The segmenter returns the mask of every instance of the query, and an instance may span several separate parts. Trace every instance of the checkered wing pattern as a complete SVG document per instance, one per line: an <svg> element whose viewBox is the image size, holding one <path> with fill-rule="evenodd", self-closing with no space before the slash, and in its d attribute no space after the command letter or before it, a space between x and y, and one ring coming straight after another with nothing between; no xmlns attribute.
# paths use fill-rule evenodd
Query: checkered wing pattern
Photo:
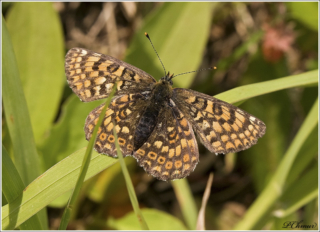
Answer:
<svg viewBox="0 0 320 232"><path fill-rule="evenodd" d="M145 102L142 95L138 94L127 94L118 96L113 99L106 112L103 122L98 131L96 143L94 147L97 152L100 153L106 154L113 157L117 157L117 151L115 145L115 139L113 133L113 128L115 127L118 137L118 142L124 157L132 154L133 150L133 138L137 123L141 116L139 112L143 112L145 106ZM86 119L85 128L86 139L88 140L91 138L94 128L97 123L100 114L105 104L102 104L93 110Z"/></svg>
<svg viewBox="0 0 320 232"><path fill-rule="evenodd" d="M87 102L108 97L112 89L113 85L117 82L117 94L128 93L148 92L153 84L157 81L152 76L141 70L131 65L110 56L98 53L81 48L71 48L68 52L65 59L65 70L67 77L68 84L81 100Z"/></svg>
<svg viewBox="0 0 320 232"><path fill-rule="evenodd" d="M178 88L174 89L173 100L181 111L183 112L193 126L195 130L200 137L202 143L212 152L225 154L227 153L236 152L247 149L257 143L257 139L261 137L265 134L266 126L262 121L248 113L228 103L222 101L210 96L191 90Z"/></svg>
<svg viewBox="0 0 320 232"><path fill-rule="evenodd" d="M143 146L136 151L133 155L137 160L140 166L142 166L146 172L154 176L159 179L164 181L183 178L189 175L194 169L199 159L198 147L192 127L182 112L175 106L174 102L171 101L172 107L165 108L160 112L159 119L155 128L151 135Z"/></svg>

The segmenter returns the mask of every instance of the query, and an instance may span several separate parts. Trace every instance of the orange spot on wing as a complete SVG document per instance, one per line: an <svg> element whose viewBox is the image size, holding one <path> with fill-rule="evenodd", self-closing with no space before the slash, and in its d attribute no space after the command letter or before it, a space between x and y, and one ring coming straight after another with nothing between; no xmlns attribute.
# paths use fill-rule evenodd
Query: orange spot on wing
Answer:
<svg viewBox="0 0 320 232"><path fill-rule="evenodd" d="M237 111L235 114L235 117L241 121L243 124L245 121L245 117L239 113Z"/></svg>
<svg viewBox="0 0 320 232"><path fill-rule="evenodd" d="M175 150L176 149L170 149L169 152L169 158L172 158L174 156Z"/></svg>
<svg viewBox="0 0 320 232"><path fill-rule="evenodd" d="M176 148L176 156L180 156L181 152L181 147L179 144Z"/></svg>
<svg viewBox="0 0 320 232"><path fill-rule="evenodd" d="M223 127L226 131L231 132L231 128L229 124L226 122L223 124Z"/></svg>
<svg viewBox="0 0 320 232"><path fill-rule="evenodd" d="M180 123L183 127L187 127L188 125L188 123L186 119L184 117L180 122Z"/></svg>
<svg viewBox="0 0 320 232"><path fill-rule="evenodd" d="M227 149L231 149L231 148L235 149L234 145L230 142L227 142L226 147Z"/></svg>
<svg viewBox="0 0 320 232"><path fill-rule="evenodd" d="M89 77L98 77L99 76L99 72L98 71L94 71L90 73Z"/></svg>
<svg viewBox="0 0 320 232"><path fill-rule="evenodd" d="M100 60L100 58L99 57L91 56L89 57L88 57L87 61L90 61L95 62Z"/></svg>
<svg viewBox="0 0 320 232"><path fill-rule="evenodd" d="M180 168L182 166L182 162L180 161L175 161L175 163L174 164L176 168Z"/></svg>
<svg viewBox="0 0 320 232"><path fill-rule="evenodd" d="M213 128L216 132L221 133L223 131L222 128L219 123L214 121L213 124Z"/></svg>
<svg viewBox="0 0 320 232"><path fill-rule="evenodd" d="M222 135L221 138L223 142L225 142L229 140L229 136L227 135Z"/></svg>
<svg viewBox="0 0 320 232"><path fill-rule="evenodd" d="M165 166L166 169L171 169L173 164L172 162L168 161Z"/></svg>

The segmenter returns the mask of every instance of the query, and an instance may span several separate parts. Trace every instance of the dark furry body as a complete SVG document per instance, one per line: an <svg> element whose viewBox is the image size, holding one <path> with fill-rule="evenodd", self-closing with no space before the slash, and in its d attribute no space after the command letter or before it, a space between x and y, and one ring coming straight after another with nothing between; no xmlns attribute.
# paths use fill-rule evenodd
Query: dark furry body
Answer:
<svg viewBox="0 0 320 232"><path fill-rule="evenodd" d="M148 139L157 124L159 114L164 107L170 107L169 101L172 95L172 88L169 82L165 80L161 80L161 81L155 84L151 92L148 102L148 104L143 113L137 125L134 137L134 151L138 150Z"/></svg>

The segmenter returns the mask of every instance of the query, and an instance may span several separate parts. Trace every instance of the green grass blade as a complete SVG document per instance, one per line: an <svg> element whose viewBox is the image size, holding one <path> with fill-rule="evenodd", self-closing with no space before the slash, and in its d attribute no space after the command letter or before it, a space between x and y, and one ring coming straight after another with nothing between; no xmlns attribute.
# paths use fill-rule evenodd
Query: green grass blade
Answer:
<svg viewBox="0 0 320 232"><path fill-rule="evenodd" d="M139 205L134 189L129 173L127 168L119 145L118 140L117 134L114 126L113 131L115 139L115 144L117 149L117 153L121 167L126 183L126 184L131 202L132 205L135 213L140 225L142 230L149 230L147 223L146 223L142 214L140 210ZM114 121L113 124L115 125Z"/></svg>
<svg viewBox="0 0 320 232"><path fill-rule="evenodd" d="M275 173L266 187L262 192L254 203L247 212L243 219L238 223L234 229L239 230L248 230L252 229L255 225L274 204L277 199L283 194L285 182L288 177L289 172L298 153L304 142L317 124L318 108L318 100L316 100L313 106L288 149Z"/></svg>
<svg viewBox="0 0 320 232"><path fill-rule="evenodd" d="M293 164L286 181L286 184L289 188L291 185L295 185L297 180L302 176L300 175L311 168L309 167L313 165L318 153L318 127L315 127L314 129L305 142L302 148L301 148L295 161Z"/></svg>
<svg viewBox="0 0 320 232"><path fill-rule="evenodd" d="M287 77L280 78L273 80L252 84L239 87L233 89L222 93L214 96L226 102L233 103L239 102L253 97L281 90L289 88L297 87L301 87L311 85L316 85L318 82L318 70L314 70L300 74L294 75Z"/></svg>
<svg viewBox="0 0 320 232"><path fill-rule="evenodd" d="M318 191L318 166L314 164L314 167L310 169L298 180L287 189L280 199L283 206L284 204L284 209L275 210L274 215L282 218L289 215L316 198Z"/></svg>
<svg viewBox="0 0 320 232"><path fill-rule="evenodd" d="M69 156L48 170L40 176L28 186L26 188L19 196L22 201L15 200L11 203L2 207L2 224L5 228L10 222L10 218L17 218L15 227L18 226L58 197L72 189L75 184L80 172L80 168L85 154L86 148L82 148ZM117 162L119 160L103 155L101 155L94 151L92 155L90 165L85 180L86 180L97 174Z"/></svg>
<svg viewBox="0 0 320 232"><path fill-rule="evenodd" d="M30 116L33 131L36 144L44 138L44 134L49 128L55 119L59 106L64 86L66 82L64 71L64 42L61 23L58 13L53 7L53 3L49 2L15 2L12 6L6 18L8 27L16 57L21 79Z"/></svg>
<svg viewBox="0 0 320 232"><path fill-rule="evenodd" d="M117 85L115 84L109 96L106 101L105 105L100 114L99 119L95 127L92 135L89 141L83 161L81 167L80 173L77 180L75 187L68 203L64 211L59 228L59 230L64 230L66 229L70 219L72 210L74 206L79 194L89 166L91 158L91 156L95 143L97 137L97 133L99 128L100 127L105 116L106 111L116 91Z"/></svg>
<svg viewBox="0 0 320 232"><path fill-rule="evenodd" d="M25 187L20 176L9 155L4 147L2 145L2 192L6 198L7 202L11 202L17 198L24 189ZM42 228L41 224L39 220L38 215L34 215L28 220L22 224L18 227L22 230L41 230ZM2 229L5 230L14 229L16 218L11 218L10 223L7 227L3 227Z"/></svg>
<svg viewBox="0 0 320 232"><path fill-rule="evenodd" d="M186 178L184 179L183 179L171 181L171 183L173 187L183 215L185 222L187 225L188 229L193 230L197 229L196 228L198 214L198 210L195 202L189 185Z"/></svg>
<svg viewBox="0 0 320 232"><path fill-rule="evenodd" d="M4 88L2 88L3 94L3 103L6 121L13 147L14 162L24 184L27 185L32 182L35 178L41 174L40 163L35 144L30 119L26 101L25 99L14 53L9 34L4 20L2 17L2 65L3 69L2 70L3 84ZM44 209L39 215L43 230L47 228L47 216Z"/></svg>
<svg viewBox="0 0 320 232"><path fill-rule="evenodd" d="M312 201L318 197L318 188L310 192L306 192L308 193L306 194L294 204L288 208L284 210L282 210L276 213L276 217L277 216L282 218L287 216L295 212L301 208L303 206Z"/></svg>

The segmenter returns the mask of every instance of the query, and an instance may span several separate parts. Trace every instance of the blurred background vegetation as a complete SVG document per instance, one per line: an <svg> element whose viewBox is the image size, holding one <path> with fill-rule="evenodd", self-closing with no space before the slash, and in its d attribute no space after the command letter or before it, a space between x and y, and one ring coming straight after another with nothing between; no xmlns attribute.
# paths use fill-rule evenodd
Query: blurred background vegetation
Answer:
<svg viewBox="0 0 320 232"><path fill-rule="evenodd" d="M148 32L167 70L176 74L217 65L217 71L208 71L176 77L174 85L178 87L189 88L212 96L239 86L280 78L318 69L318 3L265 3L261 2L243 3L153 3L117 2L99 3L56 2L52 3L3 3L3 14L15 53L22 85L28 108L41 171L36 177L76 151L88 145L83 132L85 119L89 112L104 101L83 103L75 96L67 84L64 72L64 56L70 48L79 47L110 55L136 66L158 79L163 75L163 69L143 32ZM199 143L200 161L195 170L187 179L195 202L199 210L210 172L215 174L205 214L206 229L230 230L239 222L271 178L318 95L317 85L305 88L292 88L253 98L243 103L240 107L264 121L268 130L256 146L236 154L218 155L212 154ZM118 161L113 165L85 182L67 229L140 229L132 213L132 208ZM126 161L140 205L150 215L145 220L155 229L182 229L189 227L180 209L178 197L170 182L162 182L146 174L133 158L127 157ZM304 220L305 224L318 221L318 199L314 198L284 218L279 218L275 212L289 205L290 196L280 198L257 229L281 229L285 221ZM316 127L306 141L298 157L303 157L298 176L289 176L291 182L302 179L313 170L306 183L317 189L318 151L318 135ZM49 229L57 229L64 208L70 195L70 191L50 203L46 209ZM14 150L3 111L2 130L2 142L15 164L20 162L13 158ZM159 223L153 215L153 209L163 211L166 221ZM20 173L25 185L31 182ZM8 200L3 195L1 204L6 205ZM291 194L301 191L293 188Z"/></svg>

